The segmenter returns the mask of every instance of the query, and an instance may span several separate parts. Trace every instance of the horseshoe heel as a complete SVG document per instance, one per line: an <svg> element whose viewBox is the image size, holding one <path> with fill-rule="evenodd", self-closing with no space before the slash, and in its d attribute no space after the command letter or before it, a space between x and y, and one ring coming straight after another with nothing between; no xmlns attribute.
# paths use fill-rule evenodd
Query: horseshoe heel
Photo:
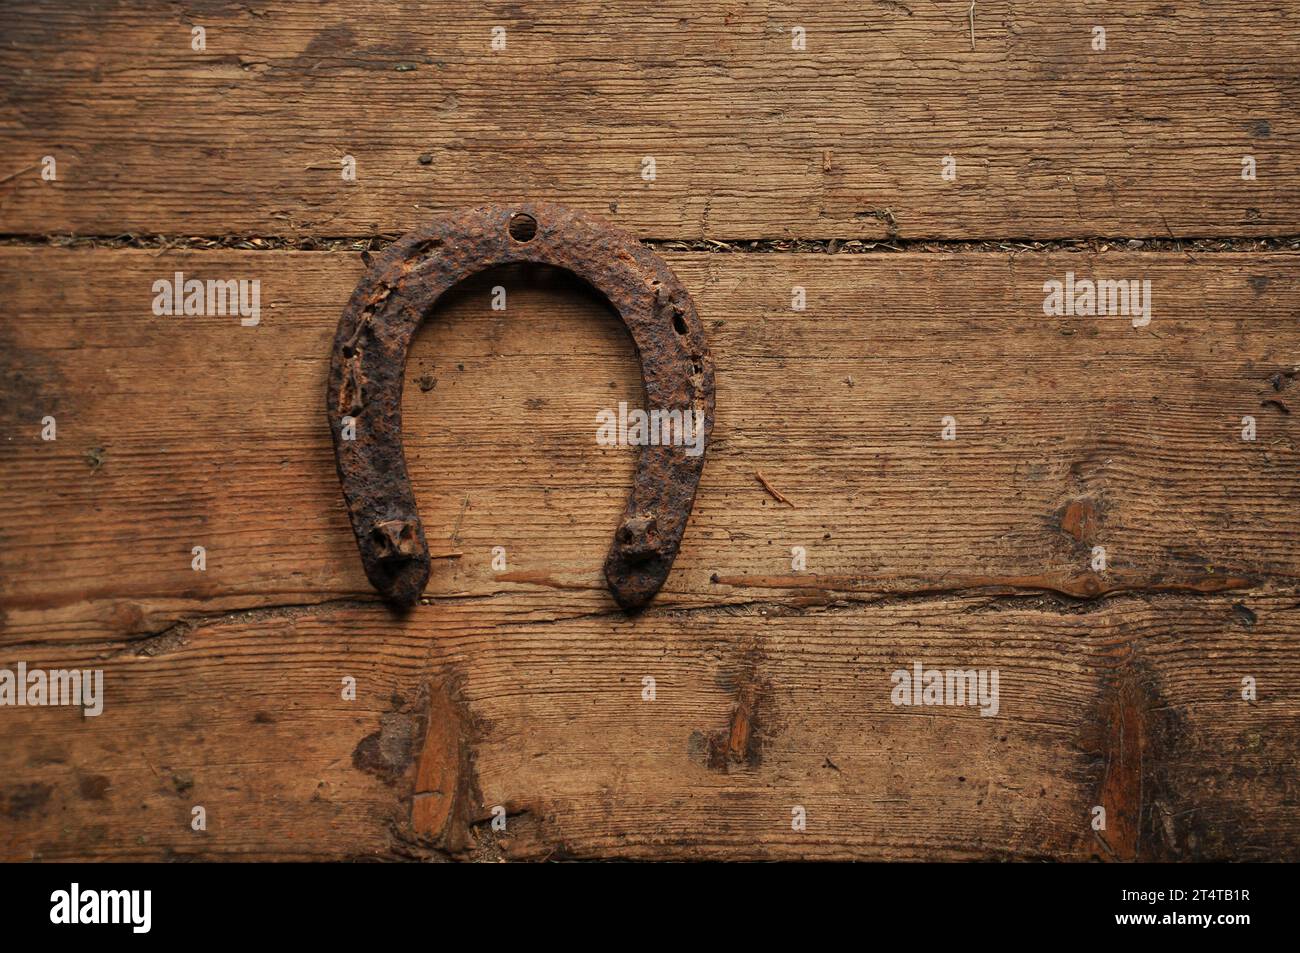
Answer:
<svg viewBox="0 0 1300 953"><path fill-rule="evenodd" d="M631 492L603 568L616 602L627 610L645 606L661 588L676 556L693 504L714 419L714 370L701 323L691 299L664 261L630 236L591 215L546 202L485 206L456 212L406 236L375 258L354 292L337 328L329 376L327 406L342 489L367 578L388 599L403 606L415 603L427 584L432 563L403 457L401 403L406 362L412 335L443 293L470 275L500 264L527 262L556 266L574 273L606 297L629 329L639 355L648 411L675 412L704 428L702 439L668 444L641 445Z"/></svg>

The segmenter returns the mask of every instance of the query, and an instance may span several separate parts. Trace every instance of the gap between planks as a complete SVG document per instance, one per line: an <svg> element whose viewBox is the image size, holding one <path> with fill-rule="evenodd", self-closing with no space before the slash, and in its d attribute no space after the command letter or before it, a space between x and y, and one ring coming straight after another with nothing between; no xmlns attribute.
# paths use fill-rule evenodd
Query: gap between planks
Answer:
<svg viewBox="0 0 1300 953"><path fill-rule="evenodd" d="M1128 252L1183 253L1300 252L1300 235L1207 237L1205 236L1080 236L1047 240L1012 237L977 239L895 238L876 240L852 238L770 238L688 239L646 237L638 239L642 245L660 250L733 254L797 253L818 254L888 254L902 252L958 253L1057 252L1100 252L1114 249ZM368 235L278 237L236 234L228 235L139 235L131 233L85 235L57 234L0 233L0 246L157 250L159 254L173 250L224 250L325 252L334 251L380 251L402 237L397 232Z"/></svg>

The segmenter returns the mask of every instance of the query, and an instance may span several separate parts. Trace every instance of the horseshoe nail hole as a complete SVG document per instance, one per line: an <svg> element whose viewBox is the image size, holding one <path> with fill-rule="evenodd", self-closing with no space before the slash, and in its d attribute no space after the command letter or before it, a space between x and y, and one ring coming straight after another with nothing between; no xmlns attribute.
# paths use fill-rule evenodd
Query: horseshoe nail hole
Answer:
<svg viewBox="0 0 1300 953"><path fill-rule="evenodd" d="M527 213L516 213L510 218L508 229L510 236L517 241L523 243L532 240L537 232L537 220Z"/></svg>
<svg viewBox="0 0 1300 953"><path fill-rule="evenodd" d="M674 311L673 318L673 325L675 330L678 334L683 336L687 334L687 328L682 314Z"/></svg>

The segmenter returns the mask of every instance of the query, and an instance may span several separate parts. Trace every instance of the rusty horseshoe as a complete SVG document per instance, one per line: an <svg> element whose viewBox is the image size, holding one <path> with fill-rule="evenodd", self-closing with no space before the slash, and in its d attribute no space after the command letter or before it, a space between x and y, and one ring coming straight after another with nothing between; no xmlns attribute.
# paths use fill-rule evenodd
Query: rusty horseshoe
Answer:
<svg viewBox="0 0 1300 953"><path fill-rule="evenodd" d="M403 606L415 603L427 584L432 563L403 457L401 404L408 349L416 329L445 292L469 276L495 265L528 262L560 267L586 281L609 301L629 330L639 356L651 427L641 443L631 493L603 568L614 599L625 609L638 609L650 601L667 579L691 511L714 418L714 370L703 328L691 298L664 261L631 236L592 215L546 202L483 206L452 213L400 239L372 260L342 315L335 337L326 402L341 485L367 578L388 599Z"/></svg>

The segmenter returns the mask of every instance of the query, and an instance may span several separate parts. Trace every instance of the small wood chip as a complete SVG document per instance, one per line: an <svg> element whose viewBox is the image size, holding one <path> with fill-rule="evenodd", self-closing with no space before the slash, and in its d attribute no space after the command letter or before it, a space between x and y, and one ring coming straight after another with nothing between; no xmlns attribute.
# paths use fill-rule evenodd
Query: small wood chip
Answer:
<svg viewBox="0 0 1300 953"><path fill-rule="evenodd" d="M783 494L772 486L761 471L756 470L755 473L756 478L766 491L777 500L788 505L795 509L795 504Z"/></svg>

